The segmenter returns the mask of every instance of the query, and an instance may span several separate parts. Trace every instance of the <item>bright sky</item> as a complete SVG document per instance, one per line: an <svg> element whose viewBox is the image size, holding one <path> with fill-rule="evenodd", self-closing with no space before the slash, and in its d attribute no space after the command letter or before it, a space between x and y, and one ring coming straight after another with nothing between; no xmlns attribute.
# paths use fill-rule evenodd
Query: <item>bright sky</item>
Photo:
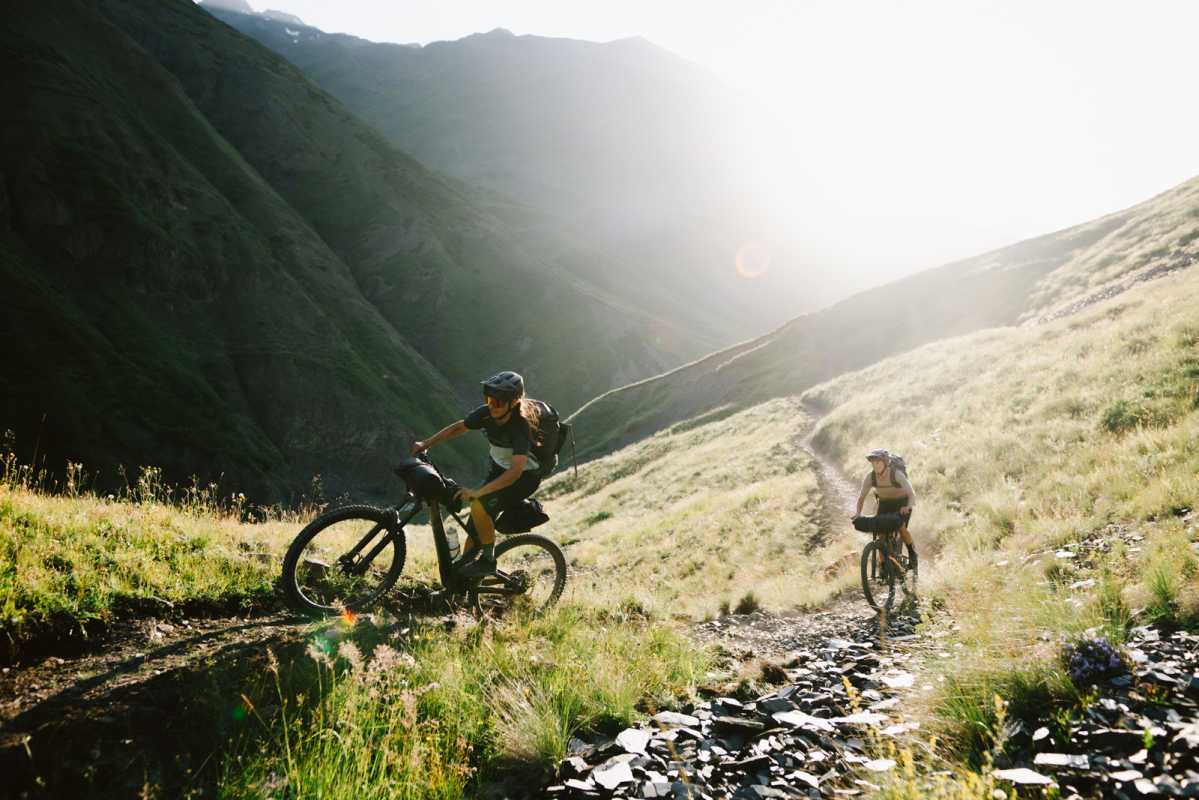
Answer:
<svg viewBox="0 0 1199 800"><path fill-rule="evenodd" d="M294 13L316 27L382 41L428 43L504 26L513 32L604 41L637 34L710 69L726 82L764 99L775 110L794 151L786 169L796 171L793 197L779 197L780 208L804 206L827 242L837 242L847 262L875 261L886 272L924 268L1084 221L1138 202L1199 173L1199 92L1199 0L919 0L741 0L737 3L697 3L692 0L421 0L250 0L255 9L273 8Z"/></svg>

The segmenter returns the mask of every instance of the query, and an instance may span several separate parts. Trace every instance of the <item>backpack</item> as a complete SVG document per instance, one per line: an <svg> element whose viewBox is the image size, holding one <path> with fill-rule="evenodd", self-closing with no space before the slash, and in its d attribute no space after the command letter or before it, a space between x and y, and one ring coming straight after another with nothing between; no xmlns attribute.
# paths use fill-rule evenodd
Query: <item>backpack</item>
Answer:
<svg viewBox="0 0 1199 800"><path fill-rule="evenodd" d="M889 458L889 469L891 470L892 484L897 486L898 484L895 478L895 473L902 473L906 479L908 475L906 464L903 457L893 454ZM877 488L878 484L878 479L877 474L872 471L871 476L872 486Z"/></svg>
<svg viewBox="0 0 1199 800"><path fill-rule="evenodd" d="M533 442L531 449L533 456L539 464L539 473L542 478L549 477L557 467L559 454L566 441L571 435L571 426L563 423L557 411L549 404L541 400L529 399L537 408L539 416L539 439Z"/></svg>

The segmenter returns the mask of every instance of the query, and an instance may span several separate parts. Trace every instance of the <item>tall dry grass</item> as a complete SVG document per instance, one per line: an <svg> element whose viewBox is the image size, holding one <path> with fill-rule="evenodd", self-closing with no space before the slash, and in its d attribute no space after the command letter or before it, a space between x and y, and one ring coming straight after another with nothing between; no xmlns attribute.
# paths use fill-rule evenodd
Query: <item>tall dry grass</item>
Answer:
<svg viewBox="0 0 1199 800"><path fill-rule="evenodd" d="M963 754L978 758L978 731L993 728L992 694L1005 694L1016 712L1053 705L1069 709L1081 702L1056 662L1064 640L1103 632L1119 641L1130 623L1161 620L1190 625L1199 613L1195 522L1189 513L1199 502L1199 307L1192 301L1199 289L1199 272L1193 271L1142 286L1074 317L1042 326L990 331L925 347L812 389L803 399L827 410L815 439L849 470L864 471L863 451L881 445L906 456L920 498L912 528L924 553L921 576L932 605L945 610L958 624L958 650L930 663L948 679L928 703L927 712L964 745ZM1077 545L1087 539L1104 543L1098 553ZM1076 558L1056 555L1062 547L1074 547Z"/></svg>

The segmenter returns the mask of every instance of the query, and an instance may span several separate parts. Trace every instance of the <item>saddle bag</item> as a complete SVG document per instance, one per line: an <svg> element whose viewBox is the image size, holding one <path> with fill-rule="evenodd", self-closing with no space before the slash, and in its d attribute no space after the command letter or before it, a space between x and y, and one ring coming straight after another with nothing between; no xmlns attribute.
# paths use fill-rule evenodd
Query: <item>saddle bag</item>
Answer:
<svg viewBox="0 0 1199 800"><path fill-rule="evenodd" d="M860 516L852 522L856 530L866 533L889 533L899 530L904 522L904 517L898 513L883 513L873 516Z"/></svg>
<svg viewBox="0 0 1199 800"><path fill-rule="evenodd" d="M495 521L496 530L501 533L508 534L523 533L543 524L549 520L549 515L545 513L543 506L539 501L533 498L528 498L502 512Z"/></svg>

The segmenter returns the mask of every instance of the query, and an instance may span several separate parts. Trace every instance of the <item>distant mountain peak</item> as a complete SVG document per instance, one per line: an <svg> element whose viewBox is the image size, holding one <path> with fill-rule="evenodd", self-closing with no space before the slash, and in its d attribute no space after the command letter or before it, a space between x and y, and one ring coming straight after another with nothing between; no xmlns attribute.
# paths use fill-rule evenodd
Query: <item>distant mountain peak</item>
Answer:
<svg viewBox="0 0 1199 800"><path fill-rule="evenodd" d="M286 23L298 25L307 25L301 18L293 14L277 10L268 9L261 12L260 16L269 19Z"/></svg>
<svg viewBox="0 0 1199 800"><path fill-rule="evenodd" d="M517 38L511 30L502 27L498 27L486 32L480 32L468 35L456 41L478 41L482 40L495 41L513 39Z"/></svg>
<svg viewBox="0 0 1199 800"><path fill-rule="evenodd" d="M306 23L298 16L287 12L273 9L268 9L261 12L255 12L247 0L198 0L199 6L210 11L218 10L254 16L290 25L294 25L307 27Z"/></svg>
<svg viewBox="0 0 1199 800"><path fill-rule="evenodd" d="M200 4L211 8L224 10L247 14L255 14L254 10L246 0L202 0Z"/></svg>

